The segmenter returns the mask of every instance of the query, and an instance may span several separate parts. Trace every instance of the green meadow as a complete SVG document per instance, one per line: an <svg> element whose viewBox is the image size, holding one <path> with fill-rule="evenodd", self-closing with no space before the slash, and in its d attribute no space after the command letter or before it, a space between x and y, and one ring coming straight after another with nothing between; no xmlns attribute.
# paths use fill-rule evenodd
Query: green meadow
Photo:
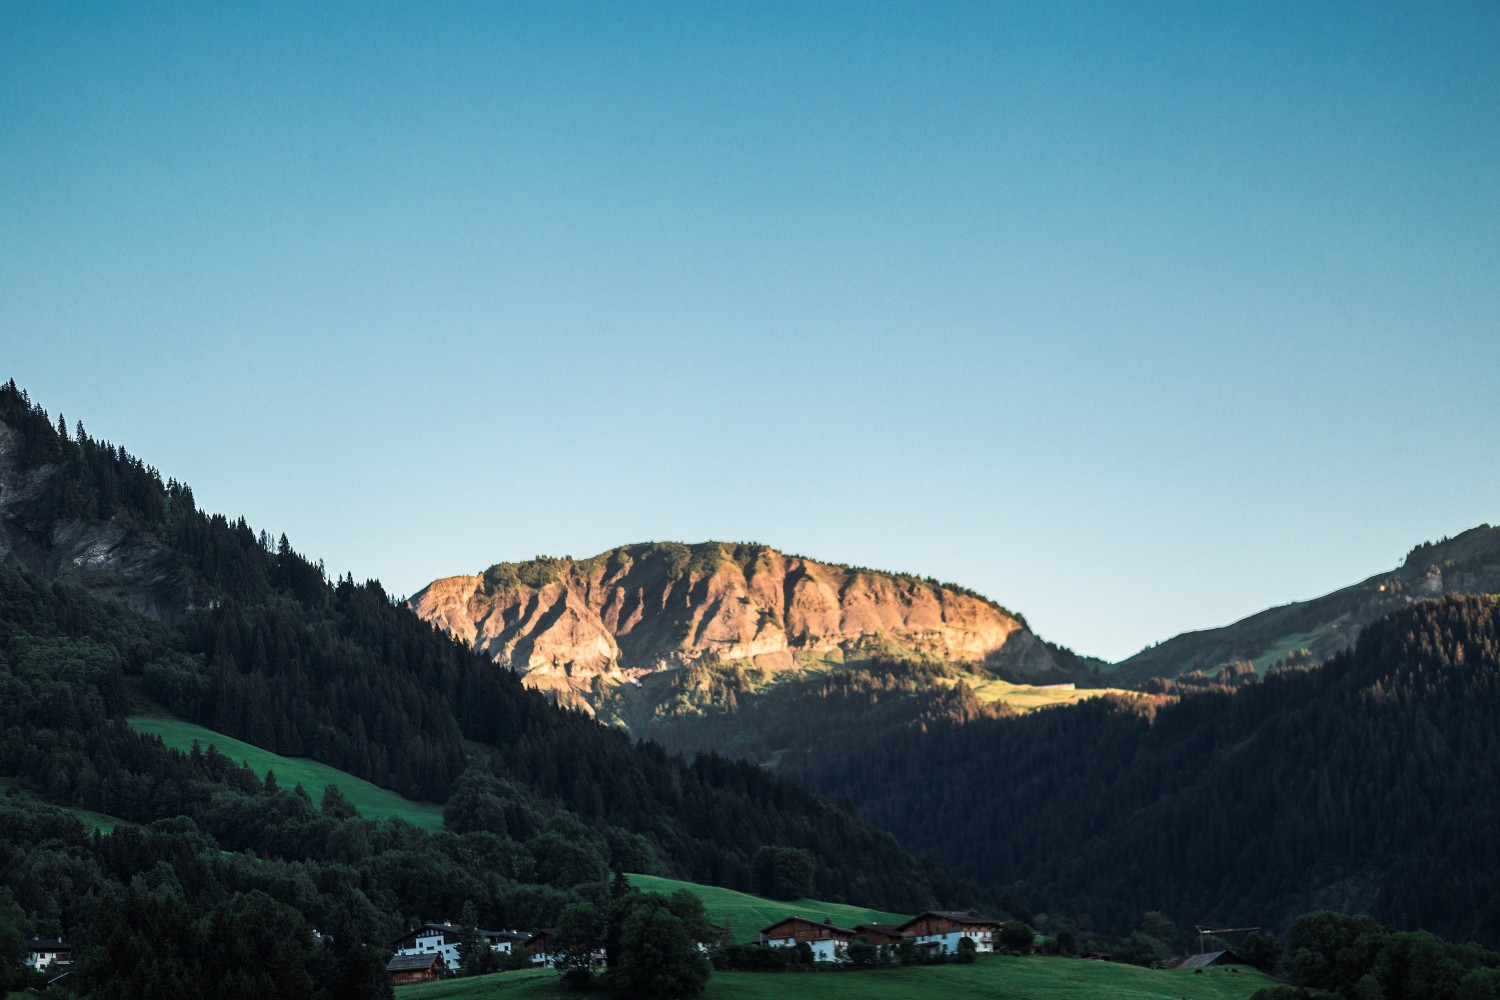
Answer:
<svg viewBox="0 0 1500 1000"><path fill-rule="evenodd" d="M1256 990L1275 981L1244 967L1205 970L1199 975L1189 970L1157 971L1132 966L1064 958L983 956L973 965L914 966L857 971L828 970L802 973L714 972L703 1000L908 1000L915 997L939 997L949 1000L996 998L1003 1000L1184 1000L1247 1000ZM397 996L411 1000L515 1000L575 996L563 990L554 971L528 970L400 988Z"/></svg>
<svg viewBox="0 0 1500 1000"><path fill-rule="evenodd" d="M246 764L263 778L268 771L274 771L279 787L289 790L298 783L318 803L327 785L334 784L366 819L398 818L426 830L437 830L443 827L442 806L414 802L340 770L312 760L285 757L194 724L174 719L146 716L132 716L126 720L135 731L159 736L168 747L188 752L195 740L204 751L212 744L223 755Z"/></svg>
<svg viewBox="0 0 1500 1000"><path fill-rule="evenodd" d="M642 891L670 894L684 888L700 898L711 921L729 927L735 942L753 941L760 929L784 917L798 915L821 921L826 917L839 926L852 927L861 923L894 923L904 921L911 914L897 914L849 905L804 899L788 902L767 899L728 889L639 874L627 874L630 883Z"/></svg>

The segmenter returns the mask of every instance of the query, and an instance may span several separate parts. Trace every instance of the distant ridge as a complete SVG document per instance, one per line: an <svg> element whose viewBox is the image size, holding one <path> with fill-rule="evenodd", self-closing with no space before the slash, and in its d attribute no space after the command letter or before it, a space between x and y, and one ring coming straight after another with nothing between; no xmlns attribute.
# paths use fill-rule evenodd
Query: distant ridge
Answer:
<svg viewBox="0 0 1500 1000"><path fill-rule="evenodd" d="M1420 600L1452 594L1500 593L1500 529L1483 524L1452 537L1415 546L1400 566L1319 598L1271 608L1222 627L1185 633L1141 651L1107 669L1108 678L1118 684L1140 683L1153 677L1175 677L1190 670L1212 671L1225 664L1249 661L1261 672L1277 664L1312 665L1352 646L1362 630L1376 619Z"/></svg>

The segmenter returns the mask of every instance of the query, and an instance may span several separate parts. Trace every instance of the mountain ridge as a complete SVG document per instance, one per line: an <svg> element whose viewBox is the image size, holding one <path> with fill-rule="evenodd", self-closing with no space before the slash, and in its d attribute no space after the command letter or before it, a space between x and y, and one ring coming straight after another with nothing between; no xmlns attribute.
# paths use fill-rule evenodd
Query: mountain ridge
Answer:
<svg viewBox="0 0 1500 1000"><path fill-rule="evenodd" d="M499 563L480 574L440 578L406 602L419 615L542 688L588 691L597 677L629 682L651 673L703 663L738 663L775 671L873 653L988 665L997 669L1061 679L1075 667L1057 649L1036 639L1022 616L971 590L928 578L819 561L758 544L710 541L689 545L672 541L619 546L587 559L541 557L521 563Z"/></svg>

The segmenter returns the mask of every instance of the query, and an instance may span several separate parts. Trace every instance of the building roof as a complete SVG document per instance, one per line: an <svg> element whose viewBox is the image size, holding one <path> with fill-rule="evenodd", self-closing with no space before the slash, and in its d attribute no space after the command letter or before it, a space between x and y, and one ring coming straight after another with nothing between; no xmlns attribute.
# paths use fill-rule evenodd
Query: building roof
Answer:
<svg viewBox="0 0 1500 1000"><path fill-rule="evenodd" d="M27 949L32 952L49 952L72 951L72 945L60 939L27 939L26 944Z"/></svg>
<svg viewBox="0 0 1500 1000"><path fill-rule="evenodd" d="M1244 964L1234 952L1227 950L1221 950L1173 958L1164 963L1163 968L1167 969L1186 968L1201 968L1219 964Z"/></svg>
<svg viewBox="0 0 1500 1000"><path fill-rule="evenodd" d="M481 930L477 932L480 936L492 941L502 941L523 942L531 938L531 933L509 930Z"/></svg>
<svg viewBox="0 0 1500 1000"><path fill-rule="evenodd" d="M902 933L898 924L886 924L870 923L870 924L858 924L855 929L858 932L873 932L895 937L901 937Z"/></svg>
<svg viewBox="0 0 1500 1000"><path fill-rule="evenodd" d="M1002 924L1002 920L980 914L976 911L925 911L898 925L902 933L920 920L927 917L937 917L965 926L973 926L982 925L998 927Z"/></svg>
<svg viewBox="0 0 1500 1000"><path fill-rule="evenodd" d="M763 935L776 928L790 922L801 922L813 926L825 928L832 931L852 936L858 933L851 929L831 924L831 917L820 921L798 915L793 915L783 918L761 929L759 933Z"/></svg>
<svg viewBox="0 0 1500 1000"><path fill-rule="evenodd" d="M420 971L430 969L435 964L445 964L440 954L434 953L415 955L398 955L391 958L386 967L386 972L401 972Z"/></svg>

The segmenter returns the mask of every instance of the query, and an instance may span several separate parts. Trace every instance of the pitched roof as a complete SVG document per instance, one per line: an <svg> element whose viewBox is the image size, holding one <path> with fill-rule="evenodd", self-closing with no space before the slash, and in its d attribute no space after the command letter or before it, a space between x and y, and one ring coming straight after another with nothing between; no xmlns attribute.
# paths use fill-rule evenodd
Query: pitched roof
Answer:
<svg viewBox="0 0 1500 1000"><path fill-rule="evenodd" d="M27 939L26 946L29 951L36 952L55 952L72 950L72 945L60 939L41 939Z"/></svg>
<svg viewBox="0 0 1500 1000"><path fill-rule="evenodd" d="M418 955L398 955L391 958L386 967L387 972L419 971L429 969L436 963L445 965L441 956L436 952Z"/></svg>
<svg viewBox="0 0 1500 1000"><path fill-rule="evenodd" d="M999 919L983 915L975 911L925 911L920 913L899 925L902 933L920 920L926 917L938 917L964 926L982 925L999 926L1004 922Z"/></svg>
<svg viewBox="0 0 1500 1000"><path fill-rule="evenodd" d="M889 924L870 923L856 925L855 931L871 931L891 936L903 936L899 924Z"/></svg>
<svg viewBox="0 0 1500 1000"><path fill-rule="evenodd" d="M759 933L764 935L771 930L789 922L801 922L813 926L826 928L833 931L848 935L855 935L857 931L832 924L830 919L826 918L822 921L796 915L792 915L783 918L761 929Z"/></svg>
<svg viewBox="0 0 1500 1000"><path fill-rule="evenodd" d="M492 941L505 940L516 942L523 942L530 939L532 935L528 932L523 932L507 930L480 930L476 933Z"/></svg>

